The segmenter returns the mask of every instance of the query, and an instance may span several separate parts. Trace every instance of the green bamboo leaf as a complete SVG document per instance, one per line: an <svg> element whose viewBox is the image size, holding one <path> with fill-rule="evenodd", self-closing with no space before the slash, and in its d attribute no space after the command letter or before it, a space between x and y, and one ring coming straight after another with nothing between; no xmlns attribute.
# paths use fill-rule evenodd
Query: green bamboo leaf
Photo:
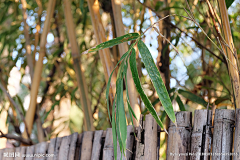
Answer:
<svg viewBox="0 0 240 160"><path fill-rule="evenodd" d="M179 95L180 94L184 97L190 100L203 106L206 107L208 103L202 98L188 91L187 91L180 89L178 91Z"/></svg>
<svg viewBox="0 0 240 160"><path fill-rule="evenodd" d="M231 97L229 95L225 95L227 96L220 97L219 96L215 102L215 105L217 105L224 101L229 100L231 100Z"/></svg>
<svg viewBox="0 0 240 160"><path fill-rule="evenodd" d="M134 131L134 126L133 123L134 125L133 120L133 116L137 121L137 118L130 104L129 95L128 91L127 78L127 73L128 63L128 59L127 57L126 63L124 68L125 72L124 70L125 75L124 76L125 80L126 92L127 103L129 112L129 114L131 121L133 129ZM136 137L135 132L134 133L135 138Z"/></svg>
<svg viewBox="0 0 240 160"><path fill-rule="evenodd" d="M163 112L160 119L162 122L164 120L166 116L166 112L164 110Z"/></svg>
<svg viewBox="0 0 240 160"><path fill-rule="evenodd" d="M169 90L168 92L169 96L172 92L175 92L176 88L173 88ZM160 102L159 98L155 100L152 104L154 106L158 103Z"/></svg>
<svg viewBox="0 0 240 160"><path fill-rule="evenodd" d="M129 61L133 79L137 90L141 98L144 103L146 108L147 108L154 118L159 126L165 130L165 129L161 121L158 116L156 111L152 105L150 101L144 92L141 85L137 69L136 60L136 54L134 49L132 49L132 53L131 53Z"/></svg>
<svg viewBox="0 0 240 160"><path fill-rule="evenodd" d="M186 110L182 101L180 97L177 95L176 100L178 104L181 111L186 111Z"/></svg>
<svg viewBox="0 0 240 160"><path fill-rule="evenodd" d="M112 132L113 138L114 152L114 158L117 159L117 143L116 128L115 113L116 98L116 93L115 96L112 108Z"/></svg>
<svg viewBox="0 0 240 160"><path fill-rule="evenodd" d="M123 72L125 80L126 91L128 107L129 112L132 123L133 125L133 123L132 114L137 121L137 118L130 104L129 95L128 91L127 78L127 74L128 62L129 54L127 58L126 57L126 62L124 68L124 72Z"/></svg>
<svg viewBox="0 0 240 160"><path fill-rule="evenodd" d="M122 43L125 42L133 40L137 40L135 39L139 38L139 34L137 33L131 33L127 34L123 36L118 37L108 41L102 43L93 48L90 49L84 52L85 54L87 53L96 52L96 51L111 47Z"/></svg>
<svg viewBox="0 0 240 160"><path fill-rule="evenodd" d="M16 96L20 105L21 110L24 116L26 115L26 111L25 110L22 102L20 97L17 95Z"/></svg>
<svg viewBox="0 0 240 160"><path fill-rule="evenodd" d="M117 111L116 116L118 113L119 123L119 127L120 135L119 139L120 138L122 142L122 147L120 144L121 151L125 151L126 149L127 132L127 126L125 114L123 99L123 81L122 77L117 79L117 100L116 98Z"/></svg>
<svg viewBox="0 0 240 160"><path fill-rule="evenodd" d="M118 62L110 75L109 79L108 80L106 91L106 97L107 105L108 113L110 121L111 123L111 119L109 105L109 92L111 79L114 71L117 67L120 62L130 53L130 50L128 51L120 58L119 62Z"/></svg>
<svg viewBox="0 0 240 160"><path fill-rule="evenodd" d="M149 75L156 90L160 100L167 114L174 124L176 121L176 119L172 104L165 86L162 79L160 75L160 73L155 64L150 52L145 44L140 39L138 43L138 48L140 52L142 59L143 62Z"/></svg>
<svg viewBox="0 0 240 160"><path fill-rule="evenodd" d="M110 75L109 79L108 80L106 91L106 95L107 105L108 113L110 121L111 122L110 112L109 107L109 95L108 97L109 93L111 78L112 76L114 71L117 67L120 62L127 57L133 48L134 46L137 42L137 41L133 43L130 47L128 51L122 56L118 62Z"/></svg>

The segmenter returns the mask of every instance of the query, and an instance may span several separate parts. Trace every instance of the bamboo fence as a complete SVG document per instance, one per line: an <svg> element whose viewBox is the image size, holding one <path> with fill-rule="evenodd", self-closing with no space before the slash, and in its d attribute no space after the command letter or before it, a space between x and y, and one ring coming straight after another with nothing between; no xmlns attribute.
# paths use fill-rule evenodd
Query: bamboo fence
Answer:
<svg viewBox="0 0 240 160"><path fill-rule="evenodd" d="M177 128L171 121L168 130L168 135L166 159L169 160L204 160L208 159L217 160L235 160L240 159L239 152L240 154L240 109L234 110L221 109L216 109L214 119L211 110L195 110L194 116L192 124L192 112L187 111L175 113L177 121ZM87 131L80 134L76 133L65 137L59 137L52 139L48 142L43 142L27 147L26 146L15 148L7 148L0 150L0 160L81 160L96 160L100 159L107 160L113 160L114 158L113 142L112 137L112 129L108 128L107 130ZM127 146L126 157L123 159L132 160L154 160L159 159L160 139L161 130L152 116L150 114L140 117L139 127L127 126ZM118 160L121 158L119 146L118 145L117 158ZM134 135L135 131L136 138Z"/></svg>

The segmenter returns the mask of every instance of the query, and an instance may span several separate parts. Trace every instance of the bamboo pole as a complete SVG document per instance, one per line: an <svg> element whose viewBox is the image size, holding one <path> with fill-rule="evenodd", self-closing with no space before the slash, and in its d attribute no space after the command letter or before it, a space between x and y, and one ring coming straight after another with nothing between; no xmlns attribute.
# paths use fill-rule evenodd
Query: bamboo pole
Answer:
<svg viewBox="0 0 240 160"><path fill-rule="evenodd" d="M103 27L99 10L99 4L98 0L88 0L88 5L91 17L93 27L97 42L99 44L106 41L105 35L105 31ZM114 67L111 60L109 47L105 49L99 51L100 57L104 70L105 78L107 84L110 75L114 68ZM111 83L111 88L109 92L110 96L110 100L113 101L114 96L116 92L116 72L114 72L112 76Z"/></svg>
<svg viewBox="0 0 240 160"><path fill-rule="evenodd" d="M131 74L130 67L129 65L127 72L127 81L129 97L130 104L132 107L134 112L138 119L137 121L134 117L133 120L134 126L138 126L139 125L138 121L140 117L141 112L137 100L137 94L133 79ZM112 6L114 18L115 25L116 29L117 37L125 35L125 33L124 26L122 21L121 6L121 1L119 0L112 0ZM118 49L119 47L120 56L121 56L128 51L128 46L126 42L124 43L120 43Z"/></svg>
<svg viewBox="0 0 240 160"><path fill-rule="evenodd" d="M235 50L234 46L231 32L230 25L228 17L228 14L226 6L225 0L219 0L219 5L222 21L222 23L224 34L226 44L230 47L226 47L225 45L221 46L228 52L226 53L225 51L225 54L230 61L229 66L229 71L232 81L234 91L235 101L236 108L240 108L240 88L239 83L240 83L238 70L238 59L234 58L238 56L235 55L234 48Z"/></svg>
<svg viewBox="0 0 240 160"><path fill-rule="evenodd" d="M29 134L31 133L33 125L34 117L36 109L36 102L38 93L38 89L40 84L42 70L43 64L43 59L45 55L45 47L47 35L50 27L50 21L53 15L54 10L55 6L56 0L49 0L48 5L46 19L44 25L43 31L41 36L40 45L39 58L36 64L35 69L34 75L32 83L30 95L31 95L30 103L29 108L26 114L26 120ZM27 134L26 129L23 134L23 138L27 138Z"/></svg>
<svg viewBox="0 0 240 160"><path fill-rule="evenodd" d="M90 103L87 97L87 91L86 84L83 72L82 71L80 59L80 55L79 48L77 44L76 37L75 27L73 22L73 18L71 12L71 8L70 4L68 0L64 0L64 11L66 24L67 28L68 36L70 41L72 53L73 60L74 62L74 66L77 77L78 86L80 90L80 94L81 104L84 114L84 121L85 125L84 126L86 131L93 131L94 129L92 116L92 112L91 108Z"/></svg>
<svg viewBox="0 0 240 160"><path fill-rule="evenodd" d="M29 33L28 34L29 27L26 21L28 16L26 12L27 4L26 0L21 0L22 4L22 8L24 21L24 31L25 41L26 51L27 59L27 63L30 69L30 73L31 81L33 81L34 69L33 58L31 53L31 49ZM38 138L39 142L43 142L44 140L44 134L41 125L42 125L41 122L38 116L37 122L36 120L37 124ZM35 37L35 43L38 43L38 39L39 38ZM37 24L37 31L36 35L37 35L40 29L38 29L39 27ZM34 53L34 57L35 59L35 55Z"/></svg>
<svg viewBox="0 0 240 160"><path fill-rule="evenodd" d="M33 64L33 59L31 53L31 48L30 41L29 32L28 34L29 27L26 21L28 16L26 12L27 5L26 0L21 0L22 6L23 17L24 21L23 19L24 25L24 31L25 41L26 51L27 59L27 63L30 69L30 72L31 80L33 80L34 69Z"/></svg>

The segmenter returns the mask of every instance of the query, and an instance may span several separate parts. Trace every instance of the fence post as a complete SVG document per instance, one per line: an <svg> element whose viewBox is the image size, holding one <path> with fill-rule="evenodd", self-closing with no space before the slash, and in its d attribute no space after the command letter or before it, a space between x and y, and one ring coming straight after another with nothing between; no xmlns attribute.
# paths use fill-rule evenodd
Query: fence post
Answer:
<svg viewBox="0 0 240 160"><path fill-rule="evenodd" d="M213 143L212 156L212 160L220 160L218 159L225 160L230 160L232 156L230 156L230 153L232 153L233 133L233 127L235 120L235 114L234 110L221 109L216 109L214 119L214 124Z"/></svg>
<svg viewBox="0 0 240 160"><path fill-rule="evenodd" d="M54 151L54 156L53 160L58 160L59 158L59 152L61 144L63 137L57 137L56 139Z"/></svg>
<svg viewBox="0 0 240 160"><path fill-rule="evenodd" d="M157 123L156 121L151 114L147 114L145 118L144 130L145 128L144 139L144 159L147 160L153 160L157 159L157 127Z"/></svg>
<svg viewBox="0 0 240 160"><path fill-rule="evenodd" d="M112 132L112 128L108 128L106 134L106 135L103 151L103 160L114 160L114 152L113 139Z"/></svg>
<svg viewBox="0 0 240 160"><path fill-rule="evenodd" d="M92 142L94 134L92 131L85 131L83 135L82 145L81 152L81 159L88 160L92 159L91 158L92 146Z"/></svg>
<svg viewBox="0 0 240 160"><path fill-rule="evenodd" d="M178 159L185 160L189 160L190 158L188 154L190 151L191 132L192 122L192 112L182 111L181 112L177 112L175 113L177 125L177 128L171 120L170 122L168 132L167 156L167 160L180 160Z"/></svg>
<svg viewBox="0 0 240 160"><path fill-rule="evenodd" d="M142 160L144 157L144 142L143 140L144 138L141 133L142 133L144 125L143 116L144 115L140 115L139 126L138 125L137 130L136 145L135 160Z"/></svg>
<svg viewBox="0 0 240 160"><path fill-rule="evenodd" d="M103 130L99 130L101 131L95 131L94 136L92 151L91 159L93 160L97 160L100 159L101 151L102 144L101 144L103 132Z"/></svg>
<svg viewBox="0 0 240 160"><path fill-rule="evenodd" d="M22 146L24 147L19 147L15 148L16 155L14 160L24 160L25 158L21 155L25 155L26 151L26 147ZM1 157L1 154L0 156ZM1 160L1 158L0 159Z"/></svg>
<svg viewBox="0 0 240 160"><path fill-rule="evenodd" d="M237 160L240 159L240 154L239 156L240 152L240 110L238 107L236 110L236 119L235 128L234 143L234 151L233 160Z"/></svg>
<svg viewBox="0 0 240 160"><path fill-rule="evenodd" d="M204 109L205 110L195 110L194 119L194 123L193 130L191 138L191 147L190 160L206 160L210 158L210 155L207 155L207 154L211 152L211 148L212 134L210 127L211 125L212 127L212 112L213 111ZM201 156L202 153L206 153L206 155L203 155Z"/></svg>

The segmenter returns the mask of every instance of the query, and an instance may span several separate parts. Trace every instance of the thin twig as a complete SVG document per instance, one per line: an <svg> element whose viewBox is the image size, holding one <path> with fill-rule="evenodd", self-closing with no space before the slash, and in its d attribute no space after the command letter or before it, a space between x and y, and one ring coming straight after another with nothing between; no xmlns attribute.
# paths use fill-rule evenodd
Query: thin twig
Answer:
<svg viewBox="0 0 240 160"><path fill-rule="evenodd" d="M185 35L193 40L197 45L206 50L214 56L220 60L224 63L226 64L226 61L217 55L212 51L198 41L194 38L188 35L188 33L187 33L181 29L177 26L171 23L171 22L164 19L164 23L165 22L172 27L177 29L181 32L185 34ZM149 6L145 5L147 4L142 3L138 0L138 2L146 7L151 10L160 18L162 17L159 13L155 12L155 10ZM181 16L183 17L187 18L185 16ZM189 19L188 17L187 19Z"/></svg>
<svg viewBox="0 0 240 160"><path fill-rule="evenodd" d="M1 136L0 134L0 138L14 139L15 140L27 145L32 145L33 144L31 140L30 139L26 139L20 136L15 135L11 134L4 134L0 129Z"/></svg>
<svg viewBox="0 0 240 160"><path fill-rule="evenodd" d="M9 99L13 105L17 110L19 112L20 116L22 119L22 120L24 123L26 131L29 131L28 130L25 119L23 113L22 113L20 108L19 107L15 102L7 91L0 82L0 87L1 89L6 95ZM28 134L27 135L30 140L30 136L28 132L27 132Z"/></svg>

